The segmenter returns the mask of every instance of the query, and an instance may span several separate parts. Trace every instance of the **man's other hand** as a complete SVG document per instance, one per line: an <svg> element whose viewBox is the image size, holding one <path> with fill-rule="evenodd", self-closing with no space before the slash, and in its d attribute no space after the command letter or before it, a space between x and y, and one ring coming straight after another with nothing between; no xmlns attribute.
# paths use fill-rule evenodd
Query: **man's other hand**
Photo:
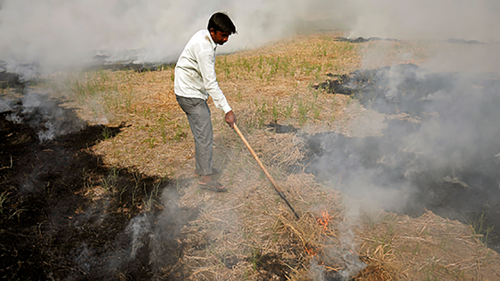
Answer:
<svg viewBox="0 0 500 281"><path fill-rule="evenodd" d="M236 121L236 117L233 111L232 110L228 112L225 115L225 120L232 129L234 129L234 124Z"/></svg>

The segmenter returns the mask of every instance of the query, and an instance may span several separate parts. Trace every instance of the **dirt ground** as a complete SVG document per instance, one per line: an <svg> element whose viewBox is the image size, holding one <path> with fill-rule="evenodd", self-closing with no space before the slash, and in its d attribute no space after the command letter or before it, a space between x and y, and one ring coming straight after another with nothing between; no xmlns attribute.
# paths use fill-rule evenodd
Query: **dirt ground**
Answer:
<svg viewBox="0 0 500 281"><path fill-rule="evenodd" d="M376 137L384 127L358 121L383 119L383 114L364 108L360 101L344 94L327 92L319 86L328 79L350 74L363 67L373 69L394 64L418 64L425 61L438 46L416 42L353 42L337 40L339 34L326 33L281 40L258 49L217 56L217 72L220 84L238 118L239 127L299 216L298 220L277 193L235 132L223 123L223 114L209 101L214 125L215 143L214 165L223 171L220 180L230 190L225 194L199 189L194 173L194 151L193 140L186 118L177 104L173 92L173 69L169 65L145 72L104 70L70 74L58 74L18 91L9 88L2 90L2 96L18 104L1 113L0 194L0 248L0 275L8 280L500 280L500 258L473 226L426 211L417 217L385 210L353 210L352 206L359 205L335 188L336 183L322 181L308 171L308 159L315 153L306 136L330 132L350 137ZM38 92L49 92L49 96L36 96L42 103L64 112L50 119L43 110L28 112L25 97ZM63 118L71 128L83 123L83 128L41 142L40 137L51 131L49 123ZM385 50L380 60L363 61L362 56L376 48Z"/></svg>

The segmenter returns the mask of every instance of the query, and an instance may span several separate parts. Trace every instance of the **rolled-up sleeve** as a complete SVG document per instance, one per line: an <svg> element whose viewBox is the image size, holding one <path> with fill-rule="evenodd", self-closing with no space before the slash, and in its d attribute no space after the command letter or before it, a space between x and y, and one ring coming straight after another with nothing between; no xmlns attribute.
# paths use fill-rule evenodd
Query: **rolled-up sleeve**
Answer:
<svg viewBox="0 0 500 281"><path fill-rule="evenodd" d="M211 96L214 103L216 107L222 110L226 113L232 110L228 103L226 98L219 86L217 81L215 69L215 52L212 50L204 50L200 52L199 51L197 59L203 79L204 86L207 93Z"/></svg>

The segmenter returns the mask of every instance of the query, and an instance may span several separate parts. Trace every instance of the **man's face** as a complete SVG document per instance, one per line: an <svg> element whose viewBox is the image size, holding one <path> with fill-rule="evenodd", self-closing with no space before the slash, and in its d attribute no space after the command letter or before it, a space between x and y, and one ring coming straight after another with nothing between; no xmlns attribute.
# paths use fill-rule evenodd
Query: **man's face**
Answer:
<svg viewBox="0 0 500 281"><path fill-rule="evenodd" d="M230 33L226 32L216 31L213 29L211 29L210 32L211 36L213 40L216 44L222 45L227 42L230 35Z"/></svg>

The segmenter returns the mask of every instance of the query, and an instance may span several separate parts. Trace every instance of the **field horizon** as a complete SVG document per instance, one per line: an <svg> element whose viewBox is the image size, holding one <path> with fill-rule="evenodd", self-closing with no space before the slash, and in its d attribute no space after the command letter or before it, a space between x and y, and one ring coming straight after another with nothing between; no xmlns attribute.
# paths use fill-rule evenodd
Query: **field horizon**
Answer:
<svg viewBox="0 0 500 281"><path fill-rule="evenodd" d="M453 146L440 146L444 140L433 135L455 136L453 119L462 112L445 102L463 87L472 92L483 113L496 117L488 105L495 101L498 76L463 76L447 71L430 73L427 69L437 53L478 47L450 42L389 40L377 38L370 40L348 40L338 32L326 31L281 39L261 47L217 56L216 70L219 83L238 119L238 126L299 215L298 220L275 191L237 134L224 123L223 113L209 100L214 129L214 166L222 171L220 180L230 191L222 194L199 189L194 172L194 143L185 115L177 104L173 88L174 69L171 64L139 71L102 69L49 75L22 89L2 88L3 103L9 107L2 112L2 149L0 171L3 181L0 191L2 265L0 272L8 280L84 280L499 280L500 260L495 216L497 191L487 189L491 181L498 188L498 178L493 171L498 163L488 150L479 148L467 155L456 136ZM469 202L471 207L458 207L450 201ZM481 191L493 201L474 196ZM470 169L478 163L491 168ZM475 111L462 113L472 120ZM480 141L481 147L489 147L490 141ZM468 128L469 123L460 123L460 129ZM496 131L483 135L494 138ZM483 175L484 181L471 180ZM456 80L467 81L457 86Z"/></svg>

